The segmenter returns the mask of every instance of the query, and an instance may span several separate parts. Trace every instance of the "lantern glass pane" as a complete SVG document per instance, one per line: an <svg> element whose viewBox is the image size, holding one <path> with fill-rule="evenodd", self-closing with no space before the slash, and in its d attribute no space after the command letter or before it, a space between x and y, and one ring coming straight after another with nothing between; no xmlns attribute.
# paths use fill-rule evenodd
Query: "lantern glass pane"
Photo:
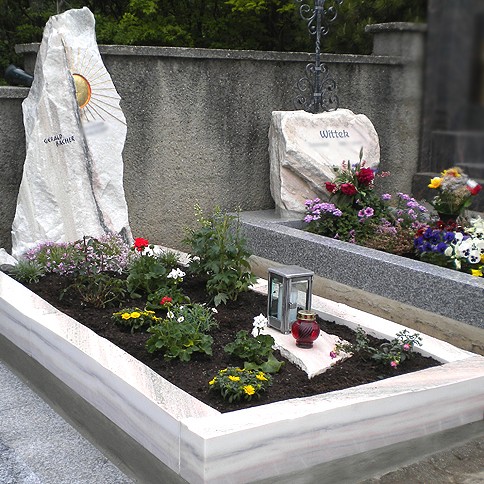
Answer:
<svg viewBox="0 0 484 484"><path fill-rule="evenodd" d="M296 280L291 281L290 292L290 303L289 318L289 322L293 322L297 320L297 311L300 309L308 309L307 305L308 297L308 289L309 281L307 279L298 281Z"/></svg>
<svg viewBox="0 0 484 484"><path fill-rule="evenodd" d="M282 320L282 309L283 301L282 278L276 275L272 275L270 281L270 299L269 316Z"/></svg>

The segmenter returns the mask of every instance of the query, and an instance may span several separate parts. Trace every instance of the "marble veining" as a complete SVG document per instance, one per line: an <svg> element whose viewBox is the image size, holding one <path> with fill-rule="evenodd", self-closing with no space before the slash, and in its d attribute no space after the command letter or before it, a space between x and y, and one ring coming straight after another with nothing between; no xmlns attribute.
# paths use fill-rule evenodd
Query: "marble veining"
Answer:
<svg viewBox="0 0 484 484"><path fill-rule="evenodd" d="M299 467L303 469L325 462L481 420L484 412L484 358L423 335L424 345L421 351L430 354L446 364L426 370L336 392L291 400L222 414L182 391L118 348L62 313L4 274L0 272L0 333L40 363L89 402L158 458L190 483L244 483L288 473ZM404 327L320 298L315 298L315 308L323 314L351 325L360 324L366 330L390 338ZM266 282L259 280L255 290L266 291Z"/></svg>

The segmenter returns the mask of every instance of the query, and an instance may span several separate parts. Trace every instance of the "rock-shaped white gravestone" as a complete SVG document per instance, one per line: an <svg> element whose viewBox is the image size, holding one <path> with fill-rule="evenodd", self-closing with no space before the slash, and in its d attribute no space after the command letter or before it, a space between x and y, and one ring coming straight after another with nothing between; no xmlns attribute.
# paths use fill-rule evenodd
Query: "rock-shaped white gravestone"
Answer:
<svg viewBox="0 0 484 484"><path fill-rule="evenodd" d="M12 254L17 257L43 241L66 242L78 240L85 235L97 237L107 233L118 233L129 244L132 240L123 185L123 163L122 156L127 130L125 117L120 107L120 98L102 61L95 39L95 23L93 14L86 8L70 10L49 19L46 25L34 72L34 80L28 96L22 104L26 138L26 157L12 230Z"/></svg>
<svg viewBox="0 0 484 484"><path fill-rule="evenodd" d="M363 148L363 159L367 161L365 166L376 168L380 160L380 151L378 135L370 120L363 114L356 115L348 109L340 109L315 115L302 111L273 111L269 134L270 182L271 193L278 211L283 211L305 213L304 200L315 198L328 199L329 195L325 190L325 182L335 178L334 166L341 167L342 161L358 162L361 148Z"/></svg>

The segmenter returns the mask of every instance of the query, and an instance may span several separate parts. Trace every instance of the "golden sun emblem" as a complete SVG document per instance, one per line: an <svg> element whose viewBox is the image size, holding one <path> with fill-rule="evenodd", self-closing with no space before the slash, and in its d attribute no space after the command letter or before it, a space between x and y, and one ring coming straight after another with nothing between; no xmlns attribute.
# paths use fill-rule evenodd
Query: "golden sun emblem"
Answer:
<svg viewBox="0 0 484 484"><path fill-rule="evenodd" d="M81 52L79 48L75 53L73 49L66 50L68 66L74 81L77 103L79 107L82 122L100 121L105 121L109 118L113 118L122 124L126 124L121 108L119 106L120 97L117 93L110 76L100 58L95 57L94 54L88 55L87 50Z"/></svg>

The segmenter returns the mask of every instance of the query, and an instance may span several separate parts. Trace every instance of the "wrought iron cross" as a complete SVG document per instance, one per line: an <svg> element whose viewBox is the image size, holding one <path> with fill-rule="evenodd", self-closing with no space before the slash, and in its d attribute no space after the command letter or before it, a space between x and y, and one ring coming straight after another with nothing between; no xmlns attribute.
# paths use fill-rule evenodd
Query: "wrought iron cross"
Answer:
<svg viewBox="0 0 484 484"><path fill-rule="evenodd" d="M303 20L307 22L309 33L315 37L316 41L315 58L315 62L311 63L306 66L306 76L302 78L297 82L296 87L299 91L299 95L295 98L294 103L296 109L303 109L308 112L315 113L337 110L339 104L339 100L336 92L337 88L335 80L331 77L325 64L321 64L321 37L327 35L329 28L329 24L335 20L337 16L337 7L343 3L343 0L315 0L315 5L312 9L308 4L302 3L304 0L294 0L298 3L301 3L299 10L300 15ZM325 8L325 4L331 3L331 6Z"/></svg>

